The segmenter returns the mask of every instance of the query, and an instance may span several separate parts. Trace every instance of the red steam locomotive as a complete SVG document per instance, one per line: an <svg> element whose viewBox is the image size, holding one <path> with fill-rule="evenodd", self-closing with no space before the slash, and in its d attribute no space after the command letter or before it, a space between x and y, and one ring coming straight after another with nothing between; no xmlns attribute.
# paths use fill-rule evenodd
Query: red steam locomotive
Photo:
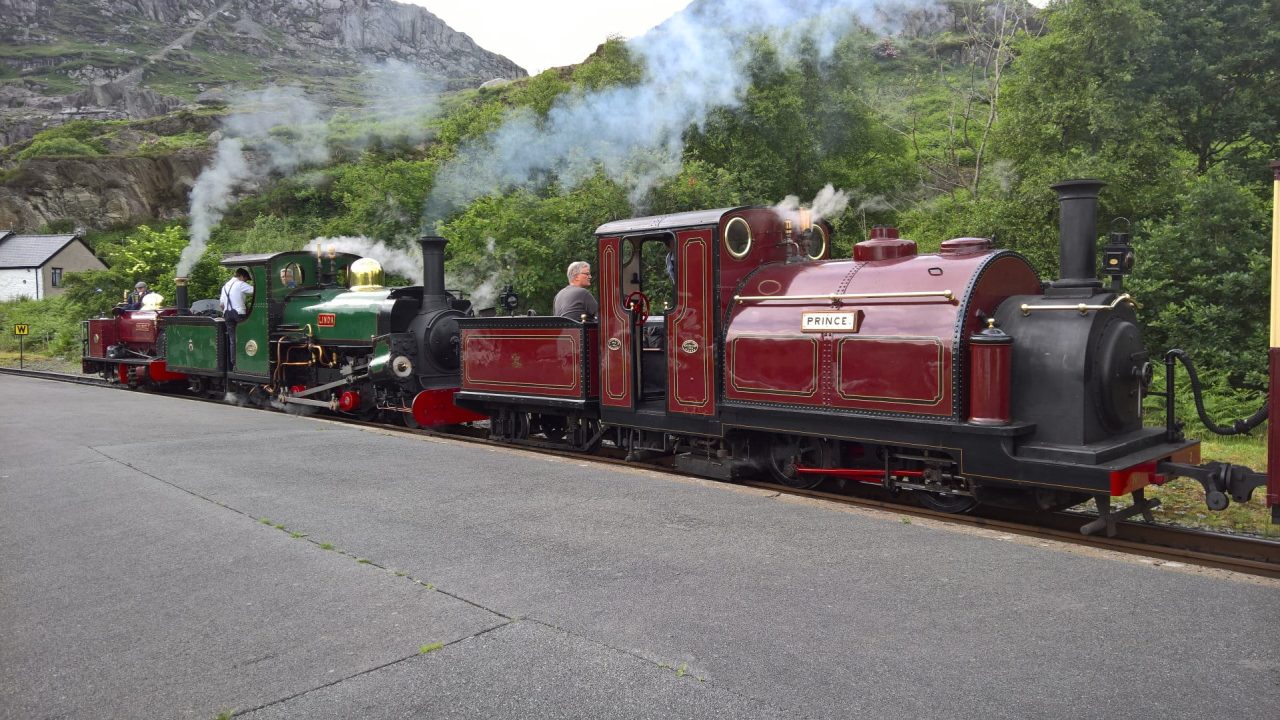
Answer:
<svg viewBox="0 0 1280 720"><path fill-rule="evenodd" d="M181 383L184 388L187 375L170 371L165 356L164 320L187 312L177 307L145 307L137 310L113 309L111 316L90 319L83 322L83 353L82 370L87 373L97 373L130 387L149 386L159 387L165 384ZM180 286L180 292L185 292L185 286Z"/></svg>
<svg viewBox="0 0 1280 720"><path fill-rule="evenodd" d="M1141 407L1157 364L1145 352L1133 303L1120 285L1134 258L1126 236L1113 237L1103 253L1109 288L1095 276L1097 181L1059 183L1061 278L1044 284L1026 259L983 238L948 239L937 254L919 255L915 243L884 227L854 247L852 259L830 259L831 226L797 214L756 207L693 212L612 222L599 227L596 267L601 311L598 321L536 316L461 319L462 379L455 403L490 416L493 437L529 444L556 444L589 451L606 437L634 458L672 454L677 468L722 479L765 470L781 483L804 488L833 477L913 492L927 506L959 513L981 503L1052 510L1095 499L1101 517L1082 530L1114 532L1115 521L1153 508L1143 489L1181 475L1203 483L1212 509L1245 499L1268 478L1246 468L1199 461L1199 442L1183 437L1167 393L1168 425L1144 428ZM1266 500L1280 521L1280 482L1272 480ZM1112 511L1111 498L1130 494L1135 502L1124 511Z"/></svg>

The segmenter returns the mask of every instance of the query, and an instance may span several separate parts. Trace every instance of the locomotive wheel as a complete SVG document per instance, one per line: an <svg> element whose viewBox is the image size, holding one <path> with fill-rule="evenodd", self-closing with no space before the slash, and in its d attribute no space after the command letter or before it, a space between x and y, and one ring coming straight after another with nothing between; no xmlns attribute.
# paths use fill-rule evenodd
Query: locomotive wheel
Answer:
<svg viewBox="0 0 1280 720"><path fill-rule="evenodd" d="M563 417L554 415L535 414L531 423L531 432L542 434L549 442L562 442L566 436L567 424Z"/></svg>
<svg viewBox="0 0 1280 720"><path fill-rule="evenodd" d="M405 427L411 429L420 429L421 425L418 423L411 410L410 411L399 413L402 422Z"/></svg>
<svg viewBox="0 0 1280 720"><path fill-rule="evenodd" d="M773 442L768 452L767 466L773 479L786 486L798 489L808 489L817 486L824 477L820 475L797 473L796 466L821 467L831 467L834 463L834 449L830 443L818 438L802 436L779 435L774 437Z"/></svg>
<svg viewBox="0 0 1280 720"><path fill-rule="evenodd" d="M512 433L511 437L516 440L524 440L529 437L531 428L530 417L529 413L519 412L512 413L511 424Z"/></svg>
<svg viewBox="0 0 1280 720"><path fill-rule="evenodd" d="M514 411L503 409L490 417L490 435L492 439L508 441L528 439L530 432L530 417L528 413Z"/></svg>
<svg viewBox="0 0 1280 720"><path fill-rule="evenodd" d="M576 450L590 452L599 447L600 438L596 437L599 431L599 420L584 418L571 418L568 424L569 432L569 445Z"/></svg>
<svg viewBox="0 0 1280 720"><path fill-rule="evenodd" d="M977 505L977 500L973 497L961 495L949 495L915 490L914 495L921 505L929 509L950 514L961 514L967 512Z"/></svg>

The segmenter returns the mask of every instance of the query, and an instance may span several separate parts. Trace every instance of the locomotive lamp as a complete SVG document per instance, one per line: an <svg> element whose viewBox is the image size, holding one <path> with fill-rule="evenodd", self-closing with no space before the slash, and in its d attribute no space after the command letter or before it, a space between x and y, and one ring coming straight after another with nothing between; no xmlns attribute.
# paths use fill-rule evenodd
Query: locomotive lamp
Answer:
<svg viewBox="0 0 1280 720"><path fill-rule="evenodd" d="M498 301L502 308L504 308L509 316L514 316L516 312L519 301L519 296L514 290L512 285L508 284L498 297Z"/></svg>
<svg viewBox="0 0 1280 720"><path fill-rule="evenodd" d="M1103 259L1103 273L1111 278L1111 290L1116 293L1122 290L1123 276L1131 273L1136 261L1136 257L1131 242L1131 235L1126 232L1118 232L1114 231L1110 234L1108 243L1104 246Z"/></svg>

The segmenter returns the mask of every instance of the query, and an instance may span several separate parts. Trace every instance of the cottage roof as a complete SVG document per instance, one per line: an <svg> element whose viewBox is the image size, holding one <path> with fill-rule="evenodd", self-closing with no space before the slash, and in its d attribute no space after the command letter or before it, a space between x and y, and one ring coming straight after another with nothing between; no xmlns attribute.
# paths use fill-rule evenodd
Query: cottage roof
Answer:
<svg viewBox="0 0 1280 720"><path fill-rule="evenodd" d="M41 267L55 255L72 242L79 238L75 234L55 235L22 235L0 231L0 269L28 268Z"/></svg>

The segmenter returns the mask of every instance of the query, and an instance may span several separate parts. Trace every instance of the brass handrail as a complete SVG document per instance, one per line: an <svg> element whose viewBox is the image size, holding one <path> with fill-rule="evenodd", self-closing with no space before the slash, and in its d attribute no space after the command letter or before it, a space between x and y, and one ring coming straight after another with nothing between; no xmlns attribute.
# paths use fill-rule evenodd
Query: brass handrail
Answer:
<svg viewBox="0 0 1280 720"><path fill-rule="evenodd" d="M1033 311L1076 311L1085 316L1091 310L1102 310L1113 309L1123 302L1127 302L1136 308L1141 307L1126 293L1121 295L1109 304L1097 305L1090 305L1083 303L1072 305L1036 305L1022 304L1020 308L1023 315L1027 316Z"/></svg>
<svg viewBox="0 0 1280 720"><path fill-rule="evenodd" d="M950 289L938 291L925 291L907 292L824 294L804 295L758 296L734 296L735 302L782 300L828 300L832 302L853 299L881 299L943 297L948 300L954 300L954 294Z"/></svg>

